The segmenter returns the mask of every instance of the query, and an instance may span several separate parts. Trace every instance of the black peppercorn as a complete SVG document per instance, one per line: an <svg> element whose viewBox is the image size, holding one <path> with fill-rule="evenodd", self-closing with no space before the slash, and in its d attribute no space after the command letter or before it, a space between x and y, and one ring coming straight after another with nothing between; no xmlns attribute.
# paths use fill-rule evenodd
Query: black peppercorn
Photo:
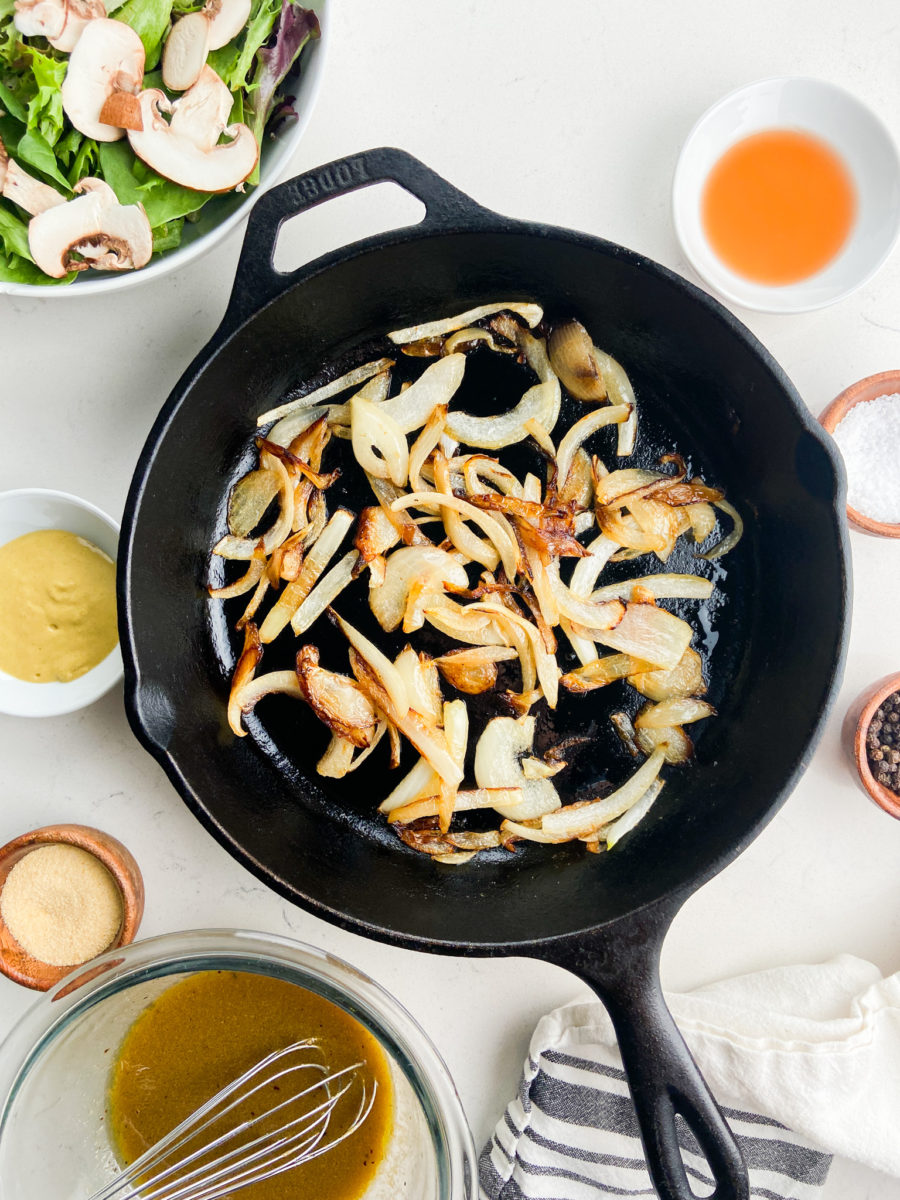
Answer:
<svg viewBox="0 0 900 1200"><path fill-rule="evenodd" d="M865 742L868 762L874 778L881 785L887 787L900 797L900 692L894 692L884 700L873 716L866 731Z"/></svg>

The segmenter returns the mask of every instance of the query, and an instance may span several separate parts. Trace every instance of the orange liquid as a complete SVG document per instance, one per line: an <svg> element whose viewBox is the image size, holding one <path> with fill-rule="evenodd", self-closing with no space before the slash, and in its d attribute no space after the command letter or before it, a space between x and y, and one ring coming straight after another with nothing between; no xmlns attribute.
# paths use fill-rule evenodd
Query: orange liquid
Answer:
<svg viewBox="0 0 900 1200"><path fill-rule="evenodd" d="M730 148L713 167L707 179L702 198L702 219L706 235L717 256L732 270L750 280L771 285L789 284L809 277L827 265L839 253L850 232L856 212L856 195L851 175L840 158L827 144L807 133L785 129L771 129L748 136Z"/></svg>

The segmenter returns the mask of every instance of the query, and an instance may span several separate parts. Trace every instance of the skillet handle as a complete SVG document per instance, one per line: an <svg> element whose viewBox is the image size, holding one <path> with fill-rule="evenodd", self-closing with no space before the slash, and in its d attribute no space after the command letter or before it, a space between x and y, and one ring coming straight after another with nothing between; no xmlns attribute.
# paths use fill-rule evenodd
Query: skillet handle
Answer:
<svg viewBox="0 0 900 1200"><path fill-rule="evenodd" d="M680 1114L694 1135L708 1164L704 1176L711 1174L716 1187L707 1200L749 1200L749 1181L740 1148L700 1073L664 1001L659 976L661 943L676 909L661 909L648 908L601 931L557 941L542 955L579 976L599 995L612 1019L635 1108L650 1176L661 1200L697 1200L682 1159L675 1117Z"/></svg>
<svg viewBox="0 0 900 1200"><path fill-rule="evenodd" d="M380 182L395 182L423 202L427 211L419 228L431 230L474 226L479 216L496 222L501 219L454 187L407 152L394 148L382 147L339 159L282 183L266 192L251 210L229 304L220 331L229 333L248 317L289 288L298 273L308 270L308 265L289 273L279 272L273 264L280 229L284 222L303 211L336 197ZM382 234L376 239L367 239L356 243L359 248L384 239Z"/></svg>

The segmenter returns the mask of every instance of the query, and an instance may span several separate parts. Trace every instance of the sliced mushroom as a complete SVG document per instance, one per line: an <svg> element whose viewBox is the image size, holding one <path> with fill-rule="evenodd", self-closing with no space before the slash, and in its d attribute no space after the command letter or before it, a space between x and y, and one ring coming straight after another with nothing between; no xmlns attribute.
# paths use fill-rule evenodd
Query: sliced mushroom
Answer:
<svg viewBox="0 0 900 1200"><path fill-rule="evenodd" d="M0 138L0 194L11 201L30 214L35 215L57 205L65 203L65 197L61 195L53 188L30 175L20 167L18 163L9 156L3 143Z"/></svg>
<svg viewBox="0 0 900 1200"><path fill-rule="evenodd" d="M107 11L103 0L66 0L66 14L64 28L59 36L49 38L50 43L54 48L68 54L74 50L88 23L94 20L106 18Z"/></svg>
<svg viewBox="0 0 900 1200"><path fill-rule="evenodd" d="M185 15L175 23L166 41L162 59L162 75L165 86L172 91L186 91L196 83L206 62L209 49L210 22L204 12L196 11Z"/></svg>
<svg viewBox="0 0 900 1200"><path fill-rule="evenodd" d="M196 83L206 62L209 51L223 47L240 33L248 21L252 0L207 0L202 10L186 14L175 23L166 41L162 62L163 83L171 91L186 91Z"/></svg>
<svg viewBox="0 0 900 1200"><path fill-rule="evenodd" d="M129 139L136 154L159 174L186 187L205 192L224 192L235 188L251 174L258 158L259 148L252 131L244 124L226 125L233 102L231 94L219 76L209 66L204 66L196 83L176 101L170 102L161 90L153 89L142 92L139 98L143 129L129 132ZM231 140L218 144L222 133ZM163 113L172 114L168 122Z"/></svg>
<svg viewBox="0 0 900 1200"><path fill-rule="evenodd" d="M29 246L35 262L44 273L54 278L93 267L102 270L123 270L140 268L149 261L152 251L152 235L149 221L141 205L121 206L109 185L99 179L87 178L76 185L77 198L50 208L34 217L29 224Z"/></svg>
<svg viewBox="0 0 900 1200"><path fill-rule="evenodd" d="M143 77L145 54L142 42L134 29L120 21L103 18L88 21L71 55L66 75L61 88L63 108L73 125L86 136L105 142L115 141L124 136L124 128L103 122L102 115L110 116L107 102L116 94L135 95L139 92Z"/></svg>
<svg viewBox="0 0 900 1200"><path fill-rule="evenodd" d="M43 36L49 39L56 39L61 35L66 24L67 10L66 0L15 0L14 26L24 37Z"/></svg>
<svg viewBox="0 0 900 1200"><path fill-rule="evenodd" d="M106 17L106 9L103 0L16 0L14 23L18 31L25 37L45 36L53 47L66 53L72 51L89 21Z"/></svg>
<svg viewBox="0 0 900 1200"><path fill-rule="evenodd" d="M224 46L239 34L248 21L251 9L251 0L207 0L203 12L209 23L209 50L215 50Z"/></svg>

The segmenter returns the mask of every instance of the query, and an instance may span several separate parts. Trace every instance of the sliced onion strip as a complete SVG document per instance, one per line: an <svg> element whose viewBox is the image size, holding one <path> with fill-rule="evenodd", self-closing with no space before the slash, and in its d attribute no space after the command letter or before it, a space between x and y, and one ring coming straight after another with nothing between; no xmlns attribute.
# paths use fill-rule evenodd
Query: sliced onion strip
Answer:
<svg viewBox="0 0 900 1200"><path fill-rule="evenodd" d="M605 839L608 849L612 849L622 837L636 827L645 816L664 787L664 780L657 778L637 803L620 817L607 826L604 832Z"/></svg>
<svg viewBox="0 0 900 1200"><path fill-rule="evenodd" d="M603 631L596 631L595 637L598 642L656 666L669 669L677 665L691 641L693 631L688 623L663 609L647 604L632 604L627 607L624 617L615 628Z"/></svg>
<svg viewBox="0 0 900 1200"><path fill-rule="evenodd" d="M633 453L637 434L637 408L634 392L627 374L622 366L609 355L594 346L593 351L594 360L605 384L609 401L613 405L627 405L630 411L627 419L619 426L617 452L618 457L628 456Z"/></svg>
<svg viewBox="0 0 900 1200"><path fill-rule="evenodd" d="M389 711L387 715L397 724L408 713L410 705L407 689L400 673L394 665L379 648L348 622L335 613L334 617L339 627L355 650L368 665L390 700L393 711Z"/></svg>
<svg viewBox="0 0 900 1200"><path fill-rule="evenodd" d="M408 479L409 451L405 436L398 423L380 407L356 395L351 402L351 432L353 451L357 461L368 474L380 478L389 478L398 487L403 486Z"/></svg>
<svg viewBox="0 0 900 1200"><path fill-rule="evenodd" d="M319 580L293 615L291 621L293 632L298 636L303 634L333 602L337 597L352 581L354 571L360 557L357 550L349 552Z"/></svg>
<svg viewBox="0 0 900 1200"><path fill-rule="evenodd" d="M595 602L617 599L630 600L634 589L639 587L657 599L678 598L704 600L712 595L714 588L713 582L697 575L661 573L622 581L618 583L606 585L593 592L590 599Z"/></svg>
<svg viewBox="0 0 900 1200"><path fill-rule="evenodd" d="M716 501L716 507L730 516L733 522L733 530L718 543L700 557L708 561L716 559L727 553L737 545L743 536L744 524L740 515L734 507L726 500Z"/></svg>
<svg viewBox="0 0 900 1200"><path fill-rule="evenodd" d="M440 337L471 325L480 320L499 312L510 312L522 318L531 328L539 323L543 315L543 309L536 304L525 302L504 302L480 306L456 315L394 331L388 334L389 339L397 345L402 345L427 339Z"/></svg>
<svg viewBox="0 0 900 1200"><path fill-rule="evenodd" d="M292 481L283 463L273 455L264 452L261 456L261 463L264 468L275 473L278 477L280 510L277 519L267 532L262 535L263 551L267 556L282 543L291 532L294 512L294 490ZM237 560L249 560L255 557L260 537L241 537L228 534L222 538L213 549L213 553L225 558Z"/></svg>
<svg viewBox="0 0 900 1200"><path fill-rule="evenodd" d="M338 509L332 516L325 528L308 553L298 577L287 585L279 598L267 614L260 628L260 637L264 644L270 643L284 628L307 597L353 524L354 516L348 509Z"/></svg>
<svg viewBox="0 0 900 1200"><path fill-rule="evenodd" d="M635 728L639 730L643 728L668 728L674 726L681 726L701 720L716 714L715 708L705 701L692 697L674 697L646 707L637 715L634 721Z"/></svg>
<svg viewBox="0 0 900 1200"><path fill-rule="evenodd" d="M581 806L569 805L543 816L541 830L550 835L567 840L586 836L599 831L602 827L623 814L640 800L659 774L664 762L662 751L655 751L645 762L622 786L605 798Z"/></svg>
<svg viewBox="0 0 900 1200"><path fill-rule="evenodd" d="M323 402L391 368L394 364L394 360L384 358L363 365L352 370L324 385L312 391L265 412L257 418L257 426L260 427L299 409L305 409Z"/></svg>
<svg viewBox="0 0 900 1200"><path fill-rule="evenodd" d="M584 416L571 427L560 442L557 454L558 485L561 490L565 486L576 450L597 430L610 424L620 424L628 419L631 410L625 405L611 405L595 409Z"/></svg>
<svg viewBox="0 0 900 1200"><path fill-rule="evenodd" d="M436 501L442 509L451 509L479 526L491 541L498 552L508 578L515 579L518 569L518 550L507 532L495 518L456 496L440 494ZM434 493L413 493L399 497L392 502L391 509L395 512L423 504L434 503L436 498Z"/></svg>

